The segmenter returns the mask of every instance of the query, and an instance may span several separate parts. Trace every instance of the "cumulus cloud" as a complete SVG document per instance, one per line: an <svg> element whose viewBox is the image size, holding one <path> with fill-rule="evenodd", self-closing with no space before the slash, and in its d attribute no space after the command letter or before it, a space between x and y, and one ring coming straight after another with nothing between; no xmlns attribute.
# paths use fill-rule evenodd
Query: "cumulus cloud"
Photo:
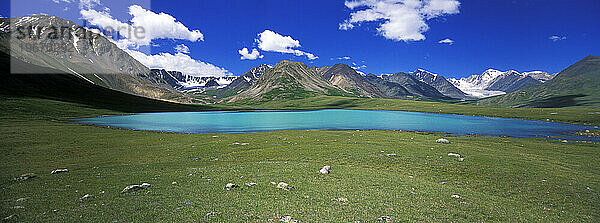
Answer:
<svg viewBox="0 0 600 223"><path fill-rule="evenodd" d="M83 10L88 10L98 5L102 5L101 4L100 0L80 0L79 3L79 8ZM73 1L71 0L61 0L61 1L69 3Z"/></svg>
<svg viewBox="0 0 600 223"><path fill-rule="evenodd" d="M238 53L241 55L241 59L244 60L244 59L253 60L264 57L264 55L260 55L259 51L256 49L252 49L251 53L247 48L242 48L244 49L238 50Z"/></svg>
<svg viewBox="0 0 600 223"><path fill-rule="evenodd" d="M82 9L80 12L83 18L87 20L90 24L99 26L105 29L110 28L118 31L120 35L132 41L141 46L149 45L153 39L177 39L188 40L193 42L198 41L203 41L203 34L198 30L191 30L181 23L177 21L173 16L163 13L158 14L143 8L137 5L133 5L129 7L129 14L134 17L130 20L131 25L119 21L111 16L108 11L100 12L93 9Z"/></svg>
<svg viewBox="0 0 600 223"><path fill-rule="evenodd" d="M290 36L284 36L274 32L270 30L266 30L258 34L258 39L255 40L258 44L259 49L266 51L293 54L297 56L307 56L308 60L313 60L318 58L316 55L296 49L295 48L301 47L299 41L294 39Z"/></svg>
<svg viewBox="0 0 600 223"><path fill-rule="evenodd" d="M443 44L447 44L450 45L454 44L454 41L448 38L441 40L437 43Z"/></svg>
<svg viewBox="0 0 600 223"><path fill-rule="evenodd" d="M459 13L460 2L456 0L358 0L354 1L346 1L345 6L351 10L357 10L350 14L350 18L339 24L339 30L346 30L352 29L365 22L373 22L378 24L377 30L380 35L388 39L399 41L417 41L426 39L423 33L429 30L429 26L426 24L427 20L450 14L455 14Z"/></svg>
<svg viewBox="0 0 600 223"><path fill-rule="evenodd" d="M565 40L568 38L564 36L552 35L554 36L550 36L549 39L554 42L561 41L561 40Z"/></svg>
<svg viewBox="0 0 600 223"><path fill-rule="evenodd" d="M143 64L150 68L163 69L168 70L179 71L185 74L196 76L227 76L232 74L225 69L216 66L202 61L195 60L186 54L180 53L173 54L167 53L163 53L152 55L147 55L141 52L132 50L126 50L130 55Z"/></svg>
<svg viewBox="0 0 600 223"><path fill-rule="evenodd" d="M178 53L182 53L189 54L190 50L189 52L189 47L184 44L180 44L176 46L175 45L174 50Z"/></svg>
<svg viewBox="0 0 600 223"><path fill-rule="evenodd" d="M189 47L184 44L180 44L174 47L176 54L164 53L149 55L137 50L141 46L149 46L152 39L179 39L188 40L194 42L203 40L203 34L196 30L191 31L181 23L176 21L176 19L170 15L163 13L158 14L136 5L129 6L129 13L133 18L127 23L122 22L114 18L110 14L110 10L106 10L100 12L93 9L82 9L80 12L83 18L87 20L90 24L102 27L106 31L111 29L119 33L120 37L116 40L111 39L115 44L147 67L152 68L179 71L185 74L196 76L225 76L232 74L227 70L205 62L193 59L188 55L189 51ZM144 36L136 36L134 30L144 28Z"/></svg>
<svg viewBox="0 0 600 223"><path fill-rule="evenodd" d="M339 57L336 59L341 60L349 60L352 58L348 56L343 56L345 57Z"/></svg>

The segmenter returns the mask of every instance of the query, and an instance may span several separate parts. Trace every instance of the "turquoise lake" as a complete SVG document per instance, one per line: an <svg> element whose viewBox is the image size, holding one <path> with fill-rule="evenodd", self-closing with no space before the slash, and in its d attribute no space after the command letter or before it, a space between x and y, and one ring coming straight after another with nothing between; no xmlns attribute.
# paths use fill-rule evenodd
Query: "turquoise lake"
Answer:
<svg viewBox="0 0 600 223"><path fill-rule="evenodd" d="M218 111L212 112L178 112L156 113L144 113L132 115L99 117L79 119L74 120L75 122L137 130L145 130L188 133L251 133L282 130L393 130L439 132L461 136L465 136L473 134L491 136L508 136L518 138L524 138L544 136L550 136L568 140L600 141L600 138L572 135L573 132L599 128L596 126L590 126L539 121L444 114L436 114L396 111L354 110L333 110L271 111L235 112Z"/></svg>

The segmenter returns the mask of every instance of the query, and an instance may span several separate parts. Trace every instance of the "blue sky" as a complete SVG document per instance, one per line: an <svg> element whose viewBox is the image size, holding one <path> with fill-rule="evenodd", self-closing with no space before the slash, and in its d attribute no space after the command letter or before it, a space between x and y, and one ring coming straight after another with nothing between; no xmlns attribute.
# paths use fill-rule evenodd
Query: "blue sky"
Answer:
<svg viewBox="0 0 600 223"><path fill-rule="evenodd" d="M174 49L178 44L185 44L189 49L182 58L197 60L199 65L215 65L212 71L239 75L253 67L264 63L273 65L282 60L300 61L312 66L326 66L342 62L359 68L361 72L379 74L411 71L421 68L450 77L460 77L481 73L489 68L523 71L539 70L555 73L590 54L600 55L600 1L594 0L563 1L545 0L518 1L496 0L432 0L460 4L455 10L450 6L437 13L421 14L423 22L429 27L428 31L415 33L423 35L424 39L415 38L412 32L398 32L395 27L404 27L406 21L399 19L393 20L397 26L386 29L387 35L379 31L382 24L392 18L383 16L376 21L355 22L353 29L344 30L339 28L353 13L374 8L369 4L378 0L364 0L365 4L351 8L343 1L304 0L300 1L283 0L195 1L171 0L167 1L113 0L87 0L87 8L80 7L80 0L13 0L9 8L5 0L0 10L0 16L21 16L44 13L66 18L82 24L81 10L95 10L125 23L131 19L129 6L136 4L155 13L165 13L173 17L190 31L192 37L176 38L169 37L152 39L151 44L137 49L147 55L169 53L173 60L180 59ZM269 41L286 40L279 37L289 36L302 46L279 49ZM243 48L256 49L262 58L242 60L238 51ZM262 48L256 40L266 29L280 35L264 41ZM192 38L194 29L202 33L202 40ZM395 12L374 10L377 15ZM451 39L454 43L438 43L444 39ZM303 52L315 55L318 59L311 59ZM282 49L302 53L281 53ZM340 57L351 57L346 60Z"/></svg>

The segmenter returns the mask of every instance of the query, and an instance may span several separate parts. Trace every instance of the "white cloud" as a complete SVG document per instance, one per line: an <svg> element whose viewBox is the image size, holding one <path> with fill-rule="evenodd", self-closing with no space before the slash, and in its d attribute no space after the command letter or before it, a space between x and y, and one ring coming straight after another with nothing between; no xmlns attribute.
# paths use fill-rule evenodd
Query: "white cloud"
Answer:
<svg viewBox="0 0 600 223"><path fill-rule="evenodd" d="M79 3L79 8L82 10L88 10L95 7L95 6L100 5L101 5L100 0L80 0ZM72 1L70 0L62 0L62 1L70 3Z"/></svg>
<svg viewBox="0 0 600 223"><path fill-rule="evenodd" d="M358 66L359 65L353 64L356 66L351 66L351 68L355 70L358 70L363 69L368 67L366 65L362 65Z"/></svg>
<svg viewBox="0 0 600 223"><path fill-rule="evenodd" d="M351 13L349 18L339 25L339 29L344 30L353 29L356 25L360 25L364 22L376 22L379 26L376 30L385 38L397 41L416 41L425 39L424 33L430 29L426 22L427 20L450 14L455 14L459 13L460 2L457 0L357 0L355 1L346 1L345 6L351 10L358 9Z"/></svg>
<svg viewBox="0 0 600 223"><path fill-rule="evenodd" d="M293 54L297 56L307 56L308 59L311 60L317 59L318 57L311 53L305 52L294 48L301 47L299 41L294 39L290 36L283 36L270 30L266 30L258 34L259 38L255 40L258 44L258 46L261 50L266 51L284 53L288 53Z"/></svg>
<svg viewBox="0 0 600 223"><path fill-rule="evenodd" d="M168 70L179 71L185 74L196 76L223 76L232 75L228 70L216 66L212 64L193 59L188 55L189 51L189 47L184 44L180 44L175 47L176 54L165 53L161 53L153 55L148 55L136 50L141 46L147 46L151 44L151 40L156 39L182 39L194 42L199 40L203 40L203 34L197 30L191 31L181 23L176 21L174 17L164 13L157 14L136 5L129 6L129 14L133 16L131 20L131 25L120 21L114 18L110 15L110 9L105 9L101 12L91 9L82 9L80 12L83 18L87 20L90 24L99 26L106 30L111 29L117 31L123 38L115 41L110 38L117 46L127 52L134 58L149 68L164 69ZM141 27L145 30L144 36L136 36L130 33ZM94 3L99 1L90 0Z"/></svg>
<svg viewBox="0 0 600 223"><path fill-rule="evenodd" d="M454 43L454 41L448 38L441 40L437 43L444 44L453 45Z"/></svg>
<svg viewBox="0 0 600 223"><path fill-rule="evenodd" d="M352 58L348 56L343 56L345 57L339 57L336 59L341 60L349 60Z"/></svg>
<svg viewBox="0 0 600 223"><path fill-rule="evenodd" d="M252 49L251 53L247 48L242 48L244 49L238 50L238 53L241 55L241 59L244 60L244 59L253 60L264 57L264 55L260 55L259 51L256 49Z"/></svg>
<svg viewBox="0 0 600 223"><path fill-rule="evenodd" d="M568 38L564 36L560 36L554 35L548 38L554 42L561 41L561 40L565 40Z"/></svg>
<svg viewBox="0 0 600 223"><path fill-rule="evenodd" d="M147 55L141 52L132 50L126 50L130 55L143 64L150 68L162 69L175 71L179 71L185 74L196 76L225 76L232 75L229 71L211 64L193 59L189 55L181 53L172 54L168 53L162 53L154 55Z"/></svg>
<svg viewBox="0 0 600 223"><path fill-rule="evenodd" d="M101 12L91 9L85 9L80 11L83 18L89 21L92 25L96 25L106 29L111 28L115 30L119 30L120 35L141 46L149 45L153 39L177 39L188 40L194 42L199 40L203 42L203 34L198 30L191 31L185 26L181 22L177 22L175 18L170 15L163 13L158 14L148 10L144 9L140 6L136 5L129 6L129 14L134 17L130 20L132 25L118 21L111 16L107 10Z"/></svg>
<svg viewBox="0 0 600 223"><path fill-rule="evenodd" d="M182 53L189 54L190 50L189 52L189 47L184 44L180 44L175 47L174 46L174 50L178 53Z"/></svg>
<svg viewBox="0 0 600 223"><path fill-rule="evenodd" d="M62 2L67 3L72 3L72 0L52 0L53 2L59 4L60 3L64 3Z"/></svg>

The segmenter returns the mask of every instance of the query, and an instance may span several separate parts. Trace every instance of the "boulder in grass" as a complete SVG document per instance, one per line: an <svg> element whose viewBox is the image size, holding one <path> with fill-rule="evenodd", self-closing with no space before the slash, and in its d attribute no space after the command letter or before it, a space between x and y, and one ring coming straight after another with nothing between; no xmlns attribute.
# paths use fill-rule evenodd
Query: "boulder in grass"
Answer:
<svg viewBox="0 0 600 223"><path fill-rule="evenodd" d="M65 173L70 171L67 169L55 169L57 170L52 170L51 173L52 174Z"/></svg>
<svg viewBox="0 0 600 223"><path fill-rule="evenodd" d="M23 180L21 181L27 180L31 178L35 178L37 175L33 173L26 173L21 175L17 178L15 179L19 180Z"/></svg>
<svg viewBox="0 0 600 223"><path fill-rule="evenodd" d="M448 156L451 156L459 158L461 157L461 155L456 153L448 153Z"/></svg>
<svg viewBox="0 0 600 223"><path fill-rule="evenodd" d="M257 184L258 183L251 182L244 184L249 187L256 186Z"/></svg>
<svg viewBox="0 0 600 223"><path fill-rule="evenodd" d="M437 139L436 142L437 143L443 143L447 144L451 142L449 140L444 138L439 138L441 139Z"/></svg>
<svg viewBox="0 0 600 223"><path fill-rule="evenodd" d="M461 199L461 196L457 195L458 194L455 194L451 195L451 197L457 199Z"/></svg>
<svg viewBox="0 0 600 223"><path fill-rule="evenodd" d="M290 216L284 216L286 217L282 217L280 220L280 222L285 223L297 223L297 220L295 220Z"/></svg>
<svg viewBox="0 0 600 223"><path fill-rule="evenodd" d="M234 188L238 188L239 186L235 184L231 183L228 183L224 188L225 190L229 190L228 191L233 189Z"/></svg>
<svg viewBox="0 0 600 223"><path fill-rule="evenodd" d="M83 201L84 200L86 200L92 198L96 197L95 196L88 194L85 195L79 199Z"/></svg>
<svg viewBox="0 0 600 223"><path fill-rule="evenodd" d="M135 191L145 189L152 186L152 185L147 183L143 183L140 185L130 185L124 188L121 193L126 193Z"/></svg>
<svg viewBox="0 0 600 223"><path fill-rule="evenodd" d="M328 166L324 166L319 172L322 174L329 174L330 172L330 168L332 167Z"/></svg>
<svg viewBox="0 0 600 223"><path fill-rule="evenodd" d="M296 188L286 183L282 182L278 183L280 184L277 184L276 188L286 190L291 190Z"/></svg>
<svg viewBox="0 0 600 223"><path fill-rule="evenodd" d="M378 218L378 221L389 222L393 222L393 217L389 216L382 216Z"/></svg>

